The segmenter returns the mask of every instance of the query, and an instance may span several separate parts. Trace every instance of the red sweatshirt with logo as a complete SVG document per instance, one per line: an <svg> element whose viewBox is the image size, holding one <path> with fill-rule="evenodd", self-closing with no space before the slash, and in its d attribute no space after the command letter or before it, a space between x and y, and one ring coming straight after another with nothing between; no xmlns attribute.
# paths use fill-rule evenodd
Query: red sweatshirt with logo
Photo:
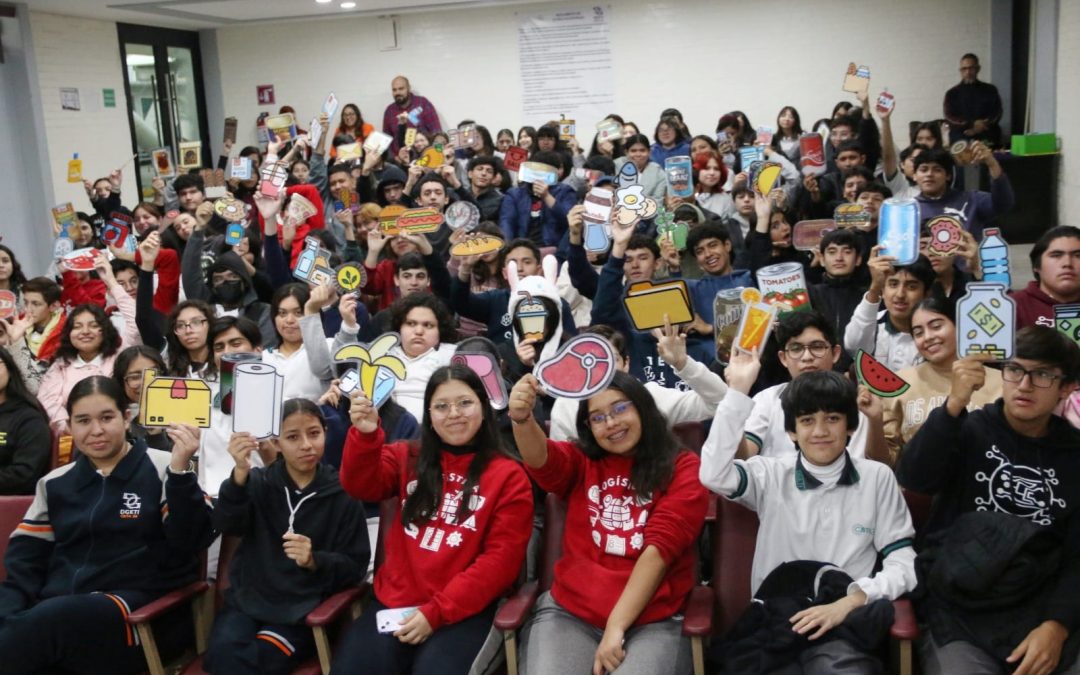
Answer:
<svg viewBox="0 0 1080 675"><path fill-rule="evenodd" d="M401 508L416 484L415 466L420 447L407 441L385 445L382 427L371 433L363 433L351 426L345 441L340 472L342 486L351 496L368 502L397 497L394 522L384 542L385 562L375 573L374 588L378 601L391 608L418 606L434 630L475 615L503 594L517 578L523 562L532 528L533 504L530 482L522 466L506 456L496 456L487 464L470 499L472 513L460 523L456 516L462 504L462 490L474 453L457 455L442 451L443 492L437 517L419 526L404 526L401 521Z"/></svg>
<svg viewBox="0 0 1080 675"><path fill-rule="evenodd" d="M634 458L607 453L601 460L590 460L574 442L547 441L548 459L543 467L528 471L542 488L568 500L562 554L554 569L555 577L551 591L555 600L573 615L602 630L625 587L639 556L650 544L656 547L668 567L665 577L634 625L642 625L666 619L680 611L696 581L694 544L703 526L709 495L698 479L699 457L685 450L676 457L672 479L665 489L656 492L651 499L641 499L629 482Z"/></svg>

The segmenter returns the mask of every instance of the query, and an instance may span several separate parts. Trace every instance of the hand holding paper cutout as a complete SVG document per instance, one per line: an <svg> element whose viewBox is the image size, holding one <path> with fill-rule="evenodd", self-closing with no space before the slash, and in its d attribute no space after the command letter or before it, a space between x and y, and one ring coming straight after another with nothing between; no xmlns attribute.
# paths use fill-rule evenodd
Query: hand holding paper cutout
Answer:
<svg viewBox="0 0 1080 675"><path fill-rule="evenodd" d="M363 433L369 433L373 432L378 428L379 422L378 409L373 405L371 400L365 396L362 390L356 389L350 395L350 418L353 426Z"/></svg>
<svg viewBox="0 0 1080 675"><path fill-rule="evenodd" d="M338 350L334 357L336 361L358 361L359 389L377 408L390 396L397 382L406 378L406 366L398 357L387 354L390 350L400 342L400 336L396 333L385 333L367 346L357 344L347 345Z"/></svg>
<svg viewBox="0 0 1080 675"><path fill-rule="evenodd" d="M543 392L540 383L534 375L527 373L521 377L509 393L508 414L512 421L520 423L532 418L537 396Z"/></svg>
<svg viewBox="0 0 1080 675"><path fill-rule="evenodd" d="M580 400L589 398L606 388L614 376L616 368L616 357L610 343L605 339L593 334L581 334L565 343L553 357L537 365L534 370L537 380L550 395Z"/></svg>

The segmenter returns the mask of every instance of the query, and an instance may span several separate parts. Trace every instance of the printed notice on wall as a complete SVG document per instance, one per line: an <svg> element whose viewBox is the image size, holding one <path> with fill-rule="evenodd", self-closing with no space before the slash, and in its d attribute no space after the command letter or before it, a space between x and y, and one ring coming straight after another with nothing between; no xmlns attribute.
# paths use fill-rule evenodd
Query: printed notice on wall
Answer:
<svg viewBox="0 0 1080 675"><path fill-rule="evenodd" d="M609 5L588 8L522 15L518 31L523 93L523 114L527 123L538 125L544 121L565 118L576 119L578 124L598 122L615 106L613 62L610 40Z"/></svg>

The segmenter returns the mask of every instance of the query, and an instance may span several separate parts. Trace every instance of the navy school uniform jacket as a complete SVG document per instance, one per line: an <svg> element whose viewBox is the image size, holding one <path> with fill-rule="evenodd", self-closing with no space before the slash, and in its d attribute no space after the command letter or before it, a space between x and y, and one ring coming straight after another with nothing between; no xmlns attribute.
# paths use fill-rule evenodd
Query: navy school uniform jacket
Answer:
<svg viewBox="0 0 1080 675"><path fill-rule="evenodd" d="M194 581L199 575L199 554L212 540L210 499L199 487L196 473L175 474L168 470L170 453L148 449L141 441L136 442L108 476L102 476L84 454L73 462L50 472L38 482L33 502L11 538L4 562L8 576L0 588L0 619L29 608L46 598L102 591L137 591L159 595Z"/></svg>
<svg viewBox="0 0 1080 675"><path fill-rule="evenodd" d="M268 467L252 469L244 486L236 485L231 476L222 483L213 519L215 525L222 533L243 538L229 571L231 585L227 595L228 602L248 616L269 624L297 624L325 598L348 586L356 584L364 578L371 554L363 505L344 492L335 469L327 464L319 464L314 479L304 489L298 489L288 474L284 460L280 458ZM315 570L304 569L285 555L282 536L288 531L290 508L296 509L292 530L311 539Z"/></svg>
<svg viewBox="0 0 1080 675"><path fill-rule="evenodd" d="M511 317L508 311L510 293L509 289L496 289L479 293L471 293L469 282L463 282L454 274L451 280L450 307L461 316L484 323L488 326L487 337L497 344L512 342L512 334ZM560 298L563 336L575 336L578 332L573 320L572 310L565 299Z"/></svg>

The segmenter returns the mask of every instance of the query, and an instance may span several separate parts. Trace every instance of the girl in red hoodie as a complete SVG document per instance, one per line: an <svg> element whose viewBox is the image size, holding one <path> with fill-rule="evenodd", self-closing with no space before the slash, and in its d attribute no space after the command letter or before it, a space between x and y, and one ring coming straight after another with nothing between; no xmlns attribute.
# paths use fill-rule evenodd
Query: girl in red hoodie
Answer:
<svg viewBox="0 0 1080 675"><path fill-rule="evenodd" d="M690 640L682 635L682 619L676 618L695 583L694 544L703 525L708 495L698 478L699 458L689 451L681 451L647 389L628 373L617 372L607 389L580 403L577 418L578 443L549 441L531 414L541 386L532 375L524 375L511 391L509 408L516 444L531 475L542 488L567 500L562 558L555 564L553 588L541 596L524 631L521 671L527 675L575 673L689 673L692 666Z"/></svg>
<svg viewBox="0 0 1080 675"><path fill-rule="evenodd" d="M469 367L454 365L437 369L428 381L424 397L424 416L420 441L386 444L376 408L361 393L354 394L351 404L352 423L343 450L340 478L346 492L358 499L371 502L396 497L395 521L384 541L385 561L375 572L373 606L350 628L334 661L334 672L380 675L454 675L467 673L490 631L497 599L512 585L523 563L532 526L533 504L530 483L522 467L505 452L484 385ZM387 610L403 610L403 621L393 620L388 630L385 619Z"/></svg>

